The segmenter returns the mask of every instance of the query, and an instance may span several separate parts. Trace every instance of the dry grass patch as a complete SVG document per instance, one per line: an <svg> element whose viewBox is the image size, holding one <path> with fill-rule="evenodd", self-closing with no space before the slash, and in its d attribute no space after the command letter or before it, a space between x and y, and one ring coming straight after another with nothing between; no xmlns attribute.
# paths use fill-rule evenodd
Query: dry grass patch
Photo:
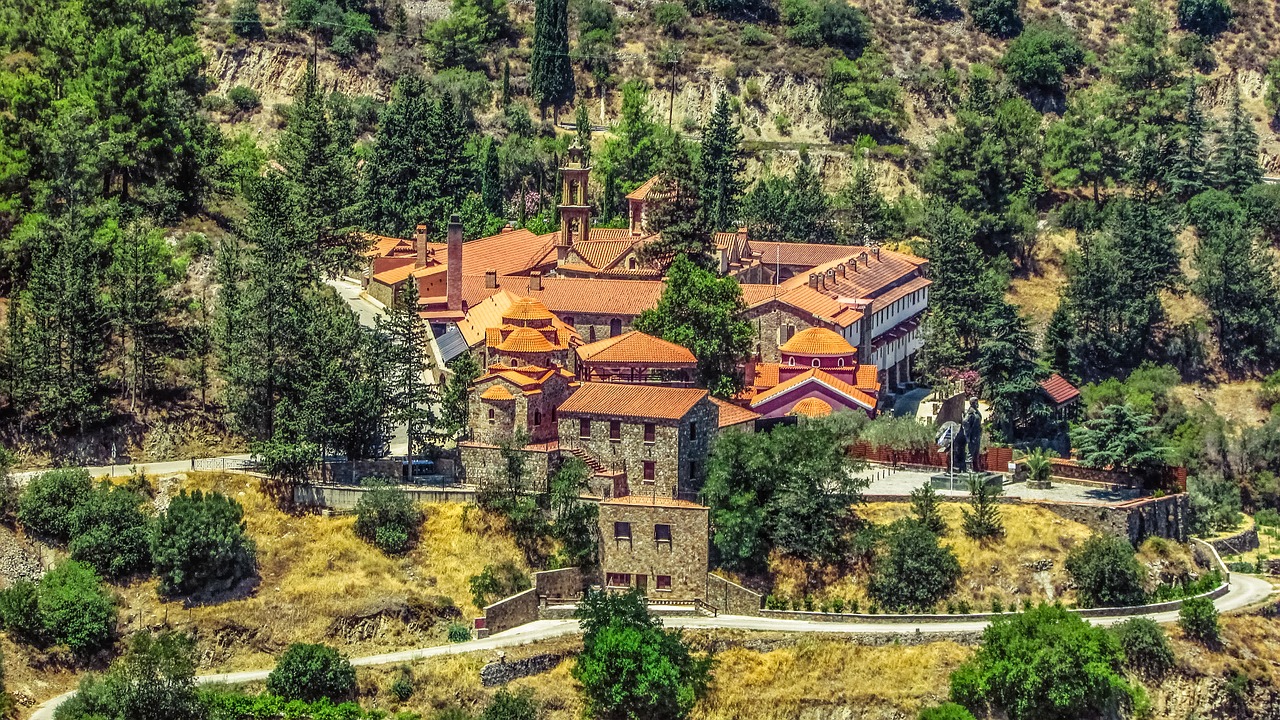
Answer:
<svg viewBox="0 0 1280 720"><path fill-rule="evenodd" d="M1202 404L1208 404L1219 414L1229 421L1249 425L1262 425L1268 417L1268 412L1261 407L1258 397L1260 382L1255 380L1214 384L1193 383L1179 385L1173 388L1173 395L1189 408L1194 408Z"/></svg>
<svg viewBox="0 0 1280 720"><path fill-rule="evenodd" d="M389 557L353 535L354 516L293 515L281 511L260 492L257 479L243 475L208 473L189 476L183 487L220 491L244 505L247 529L257 544L261 583L251 596L202 607L184 607L182 603L158 600L155 579L126 588L122 621L130 628L168 625L196 634L202 670L221 671L271 667L275 655L292 642L325 642L352 656L444 643L444 625L454 617L466 622L479 612L472 604L467 579L488 564L509 560L524 568L522 556L497 519L485 517L479 510L458 504L427 505L420 545L404 557Z"/></svg>

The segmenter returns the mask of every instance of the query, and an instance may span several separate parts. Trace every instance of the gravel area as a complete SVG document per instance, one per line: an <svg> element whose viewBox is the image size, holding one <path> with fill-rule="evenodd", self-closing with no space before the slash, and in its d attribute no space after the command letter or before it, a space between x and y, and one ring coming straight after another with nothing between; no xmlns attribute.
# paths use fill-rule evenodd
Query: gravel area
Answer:
<svg viewBox="0 0 1280 720"><path fill-rule="evenodd" d="M1038 490L1029 488L1023 483L1006 484L1003 491L1006 496L1034 500L1107 504L1126 501L1141 496L1138 491L1125 489L1109 490L1065 483L1055 480L1051 488ZM858 475L870 479L871 483L865 493L871 495L906 495L927 482L931 474L912 470L895 470L879 465L873 465ZM939 489L938 494L946 496L967 496L969 492L962 490Z"/></svg>
<svg viewBox="0 0 1280 720"><path fill-rule="evenodd" d="M0 586L7 587L20 580L35 580L41 577L53 551L41 544L31 540L20 540L10 528L0 526Z"/></svg>

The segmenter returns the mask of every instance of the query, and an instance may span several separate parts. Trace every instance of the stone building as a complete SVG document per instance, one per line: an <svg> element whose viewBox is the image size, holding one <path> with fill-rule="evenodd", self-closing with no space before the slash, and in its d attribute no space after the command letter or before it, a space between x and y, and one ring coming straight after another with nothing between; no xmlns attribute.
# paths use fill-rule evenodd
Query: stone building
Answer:
<svg viewBox="0 0 1280 720"><path fill-rule="evenodd" d="M874 416L879 400L880 385L877 367L861 365L858 361L858 350L840 335L825 328L809 328L796 334L779 348L781 363L756 363L749 367L748 388L751 410L771 418L797 414L812 416L827 415L834 411L858 411Z"/></svg>
<svg viewBox="0 0 1280 720"><path fill-rule="evenodd" d="M712 439L719 426L719 409L706 390L645 385L588 382L583 384L558 408L559 448L583 460L600 477L610 476L612 485L592 488L605 498L637 494L667 497L692 497L700 490Z"/></svg>
<svg viewBox="0 0 1280 720"><path fill-rule="evenodd" d="M558 367L543 368L534 366L510 367L495 364L473 383L468 404L470 433L471 440L482 444L498 445L508 441L523 431L534 444L551 442L557 438L556 408L572 393L573 376L567 371Z"/></svg>
<svg viewBox="0 0 1280 720"><path fill-rule="evenodd" d="M485 328L484 358L483 363L487 365L558 367L572 370L575 357L572 348L582 344L576 331L551 313L541 301L522 296L501 313L501 325Z"/></svg>
<svg viewBox="0 0 1280 720"><path fill-rule="evenodd" d="M706 598L709 554L709 509L694 502L656 495L637 494L603 501L599 505L600 561L605 587L612 589L639 588L655 604L675 600L687 601Z"/></svg>

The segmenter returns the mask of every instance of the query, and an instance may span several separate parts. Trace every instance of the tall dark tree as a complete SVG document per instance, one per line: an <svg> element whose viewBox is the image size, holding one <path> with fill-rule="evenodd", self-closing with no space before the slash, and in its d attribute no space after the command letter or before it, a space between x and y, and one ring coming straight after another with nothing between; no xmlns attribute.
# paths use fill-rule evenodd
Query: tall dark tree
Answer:
<svg viewBox="0 0 1280 720"><path fill-rule="evenodd" d="M1184 104L1185 85L1182 79L1183 63L1174 53L1169 41L1170 24L1168 15L1148 0L1140 0L1134 7L1129 21L1123 28L1124 41L1111 54L1106 74L1118 87L1124 100L1124 109L1121 116L1129 128L1131 141L1148 132L1155 132L1175 124L1178 111Z"/></svg>
<svg viewBox="0 0 1280 720"><path fill-rule="evenodd" d="M1209 121L1204 112L1198 94L1198 84L1194 75L1189 82L1184 113L1184 131L1179 150L1175 156L1169 172L1169 189L1178 197L1185 200L1209 188L1209 170L1210 156L1208 144Z"/></svg>
<svg viewBox="0 0 1280 720"><path fill-rule="evenodd" d="M984 320L983 336L978 346L976 367L982 382L982 393L990 403L997 424L1007 440L1013 440L1024 431L1035 428L1039 422L1047 418L1047 409L1038 383L1042 376L1026 321L1017 313L1017 308L1000 298L988 307Z"/></svg>
<svg viewBox="0 0 1280 720"><path fill-rule="evenodd" d="M738 217L739 201L745 187L743 176L745 162L741 146L742 138L741 130L732 119L728 93L721 93L714 110L703 131L699 162L699 180L704 198L703 205L704 225L712 231L727 231L735 228Z"/></svg>
<svg viewBox="0 0 1280 720"><path fill-rule="evenodd" d="M957 335L963 350L968 353L975 351L981 335L986 309L998 296L998 289L988 276L982 253L974 241L976 227L973 221L959 208L934 200L926 207L925 232L928 241L923 253L930 261L930 276L932 283L930 290L931 316L942 319Z"/></svg>
<svg viewBox="0 0 1280 720"><path fill-rule="evenodd" d="M1068 99L1067 109L1062 118L1049 127L1045 141L1045 165L1052 173L1052 182L1061 187L1091 187L1095 204L1102 205L1101 189L1119 181L1123 174L1124 166L1123 148L1126 141L1126 127L1120 110L1122 99L1116 87L1104 81L1073 92Z"/></svg>
<svg viewBox="0 0 1280 720"><path fill-rule="evenodd" d="M883 241L890 236L890 206L877 187L873 170L867 163L860 163L855 167L852 178L840 197L845 213L841 230L846 243L857 245L865 245L874 241Z"/></svg>
<svg viewBox="0 0 1280 720"><path fill-rule="evenodd" d="M652 200L646 210L646 231L662 234L658 239L648 243L641 248L641 257L650 262L664 263L678 255L683 255L700 267L708 268L712 266L714 247L710 230L704 223L702 188L691 159L691 149L685 141L674 134L668 140L664 149L657 181L651 191Z"/></svg>
<svg viewBox="0 0 1280 720"><path fill-rule="evenodd" d="M111 241L111 262L107 268L108 298L122 379L132 410L156 381L161 368L163 345L167 335L165 322L170 303L167 292L176 280L170 251L160 231L144 226L131 226L120 230L112 223L108 230Z"/></svg>
<svg viewBox="0 0 1280 720"><path fill-rule="evenodd" d="M1217 137L1212 163L1214 185L1237 196L1262 181L1262 171L1259 161L1259 138L1251 115L1243 108L1239 82L1232 82L1231 100L1227 119Z"/></svg>
<svg viewBox="0 0 1280 720"><path fill-rule="evenodd" d="M402 288L393 307L388 308L386 316L379 319L378 332L385 340L384 379L387 395L384 401L388 420L393 423L406 425L409 443L408 456L412 460L417 450L437 432L436 407L438 399L435 385L428 382L427 374L431 367L426 354L429 350L429 330L418 315L417 304L419 293L416 282L411 278Z"/></svg>
<svg viewBox="0 0 1280 720"><path fill-rule="evenodd" d="M530 61L530 91L544 113L547 107L552 107L554 119L558 120L559 107L571 102L575 93L573 73L569 55L568 0L536 0L533 45Z"/></svg>
<svg viewBox="0 0 1280 720"><path fill-rule="evenodd" d="M499 161L499 145L497 139L489 138L485 142L481 154L480 193L484 209L493 216L500 216L503 211L502 203L503 199L502 184Z"/></svg>

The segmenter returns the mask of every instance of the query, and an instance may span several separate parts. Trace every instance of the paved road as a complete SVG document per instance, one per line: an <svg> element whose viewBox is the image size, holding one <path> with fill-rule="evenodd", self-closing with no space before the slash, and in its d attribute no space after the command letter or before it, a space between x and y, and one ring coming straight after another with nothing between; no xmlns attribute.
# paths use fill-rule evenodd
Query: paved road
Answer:
<svg viewBox="0 0 1280 720"><path fill-rule="evenodd" d="M982 631L989 623L977 620L931 623L907 622L880 622L840 623L741 616L721 615L717 617L665 617L664 622L667 626L697 629L723 629L807 633L870 634L960 633ZM396 664L435 657L484 651L534 643L577 633L579 624L573 620L541 620L484 639L356 658L350 660L354 666L370 666ZM1233 574L1231 591L1214 602L1223 613L1251 606L1263 601L1276 590L1268 581L1247 575ZM196 679L199 684L238 684L265 680L270 669L200 676ZM52 720L55 709L75 693L70 692L45 702L34 711L30 720ZM1148 615L1154 620L1164 623L1176 621L1177 611ZM1122 622L1126 617L1089 618L1093 624L1105 626Z"/></svg>

